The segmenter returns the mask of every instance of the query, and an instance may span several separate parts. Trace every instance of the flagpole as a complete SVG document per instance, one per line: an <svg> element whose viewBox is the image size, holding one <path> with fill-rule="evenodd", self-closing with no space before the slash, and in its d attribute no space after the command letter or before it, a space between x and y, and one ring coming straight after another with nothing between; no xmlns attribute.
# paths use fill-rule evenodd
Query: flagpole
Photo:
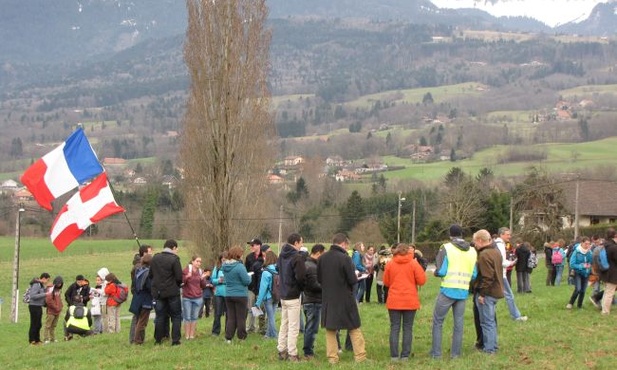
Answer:
<svg viewBox="0 0 617 370"><path fill-rule="evenodd" d="M141 248L141 244L137 235L125 211L123 213L128 224L132 232L134 238L139 248L140 246ZM107 179L107 183L115 199L116 194L115 190L108 178Z"/></svg>

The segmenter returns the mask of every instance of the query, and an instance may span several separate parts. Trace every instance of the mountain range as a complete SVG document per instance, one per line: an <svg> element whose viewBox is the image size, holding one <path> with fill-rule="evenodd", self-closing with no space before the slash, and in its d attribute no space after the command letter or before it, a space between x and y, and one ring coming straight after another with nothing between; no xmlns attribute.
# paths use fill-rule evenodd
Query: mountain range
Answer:
<svg viewBox="0 0 617 370"><path fill-rule="evenodd" d="M4 0L0 17L0 63L23 63L44 64L50 62L58 63L101 59L130 48L144 41L176 37L185 33L187 20L185 1L176 0ZM475 9L440 9L427 0L268 0L270 19L301 18L358 18L426 24L439 24L470 29L514 30L527 32L568 33L583 35L612 36L617 34L617 3L601 3L596 6L587 20L565 24L553 29L541 22L527 17L494 17L484 11Z"/></svg>

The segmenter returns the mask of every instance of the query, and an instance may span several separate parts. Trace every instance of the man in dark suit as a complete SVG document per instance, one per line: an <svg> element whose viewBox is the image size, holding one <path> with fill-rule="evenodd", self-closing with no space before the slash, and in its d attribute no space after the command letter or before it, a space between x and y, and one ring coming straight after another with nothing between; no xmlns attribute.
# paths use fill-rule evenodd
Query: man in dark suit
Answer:
<svg viewBox="0 0 617 370"><path fill-rule="evenodd" d="M361 323L356 300L353 293L353 287L357 282L357 278L351 258L347 252L350 242L346 235L340 233L333 236L333 244L328 251L319 258L317 269L317 277L322 289L322 306L321 317L322 325L326 330L326 350L328 361L332 364L338 363L339 359L336 337L337 330L345 329L349 331L354 353L355 362L362 362L366 360L365 341L360 329Z"/></svg>

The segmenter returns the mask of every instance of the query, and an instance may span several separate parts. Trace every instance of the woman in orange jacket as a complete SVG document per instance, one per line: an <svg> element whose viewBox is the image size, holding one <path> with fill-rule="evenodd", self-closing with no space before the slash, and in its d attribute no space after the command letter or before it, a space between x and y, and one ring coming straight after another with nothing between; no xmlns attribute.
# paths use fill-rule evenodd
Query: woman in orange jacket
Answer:
<svg viewBox="0 0 617 370"><path fill-rule="evenodd" d="M385 266L384 285L388 287L388 297L386 303L389 312L390 324L390 337L389 337L391 361L399 361L399 338L401 323L403 328L402 345L400 356L400 361L407 361L411 353L413 333L413 324L416 312L420 307L420 301L418 293L418 286L424 285L426 281L425 271L414 257L415 245L399 244L394 251L394 258Z"/></svg>

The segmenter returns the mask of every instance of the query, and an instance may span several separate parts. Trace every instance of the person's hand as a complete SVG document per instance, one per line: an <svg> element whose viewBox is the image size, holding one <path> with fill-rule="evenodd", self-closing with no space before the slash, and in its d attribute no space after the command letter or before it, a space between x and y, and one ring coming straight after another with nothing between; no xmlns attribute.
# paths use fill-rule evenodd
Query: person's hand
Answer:
<svg viewBox="0 0 617 370"><path fill-rule="evenodd" d="M485 299L484 296L478 296L478 303L483 305L485 303Z"/></svg>

